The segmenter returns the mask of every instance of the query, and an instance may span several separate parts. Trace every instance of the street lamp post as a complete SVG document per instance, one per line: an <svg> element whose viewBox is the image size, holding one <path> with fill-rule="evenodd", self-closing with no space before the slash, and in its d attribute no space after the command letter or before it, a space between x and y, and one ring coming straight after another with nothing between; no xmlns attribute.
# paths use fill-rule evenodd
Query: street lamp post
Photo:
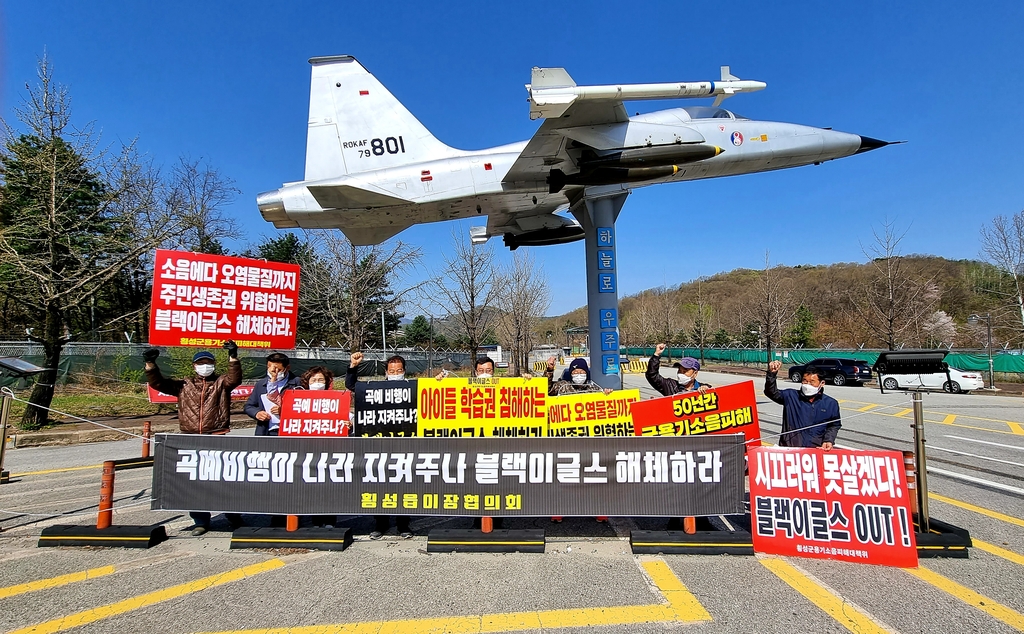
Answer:
<svg viewBox="0 0 1024 634"><path fill-rule="evenodd" d="M974 325L981 321L985 321L987 328L987 351L989 371L989 389L995 390L994 379L994 363L992 353L992 333L991 316L989 312L983 315L973 314L968 317L968 323Z"/></svg>

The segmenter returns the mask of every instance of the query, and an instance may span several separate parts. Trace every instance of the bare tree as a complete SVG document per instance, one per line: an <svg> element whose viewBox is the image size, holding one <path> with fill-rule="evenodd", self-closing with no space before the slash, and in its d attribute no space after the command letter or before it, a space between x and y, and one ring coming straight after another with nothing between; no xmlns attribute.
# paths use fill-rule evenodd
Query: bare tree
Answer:
<svg viewBox="0 0 1024 634"><path fill-rule="evenodd" d="M49 61L45 58L39 61L37 86L26 85L28 97L14 112L23 129L19 130L2 121L3 146L0 158L3 179L0 195L0 291L24 308L37 326L28 331L30 338L43 346L46 371L40 374L22 420L23 428L38 428L47 422L63 346L75 337L70 328L70 314L91 302L126 271L138 266L142 257L193 225L196 218L169 204L158 169L139 157L134 144L102 149L91 125L78 130L71 125L70 98L66 88L55 81Z"/></svg>
<svg viewBox="0 0 1024 634"><path fill-rule="evenodd" d="M172 249L210 253L218 255L225 254L218 238L239 233L235 221L223 215L223 208L232 201L239 192L234 183L204 161L179 157L178 163L172 168L168 196L169 204L173 210L189 220L183 231L173 237L166 246Z"/></svg>
<svg viewBox="0 0 1024 634"><path fill-rule="evenodd" d="M993 219L991 227L981 227L982 253L988 260L1012 279L1012 290L1011 295L1016 306L1016 312L1021 322L1020 329L1024 331L1024 269L1024 210L1008 218L1000 215Z"/></svg>
<svg viewBox="0 0 1024 634"><path fill-rule="evenodd" d="M496 272L493 260L493 251L489 245L476 245L463 238L453 229L451 251L444 255L444 266L427 286L429 296L425 298L426 302L435 305L453 327L457 337L464 338L471 353L475 354L490 326L493 315L492 307L494 303L497 290L494 285Z"/></svg>
<svg viewBox="0 0 1024 634"><path fill-rule="evenodd" d="M714 314L714 310L704 288L702 277L697 277L696 282L696 293L694 302L686 305L684 309L691 319L693 324L692 329L692 336L694 344L698 346L700 354L700 362L704 362L704 350L709 344L713 336L712 331L712 321Z"/></svg>
<svg viewBox="0 0 1024 634"><path fill-rule="evenodd" d="M781 265L772 266L770 260L770 252L766 250L764 267L759 275L755 289L756 295L751 312L761 331L761 335L765 340L768 361L772 360L773 342L780 343L786 326L795 309L792 292L781 276Z"/></svg>
<svg viewBox="0 0 1024 634"><path fill-rule="evenodd" d="M495 276L495 307L502 313L498 320L499 338L508 346L512 359L512 374L517 376L529 368L529 354L535 342L535 327L550 305L550 291L546 277L530 252L516 251L510 264Z"/></svg>
<svg viewBox="0 0 1024 634"><path fill-rule="evenodd" d="M403 285L404 276L420 261L421 251L399 241L393 244L362 247L355 246L340 233L333 231L310 231L306 233L309 248L300 253L302 271L302 283L300 287L300 303L307 318L321 327L334 332L352 351L361 350L380 330L380 316L382 311L391 321L390 330L398 329L397 309L420 285Z"/></svg>
<svg viewBox="0 0 1024 634"><path fill-rule="evenodd" d="M864 250L874 270L871 280L863 290L863 297L854 300L855 309L877 338L890 350L894 350L903 340L907 333L933 312L936 296L936 287L931 280L921 279L905 267L899 245L906 233L900 233L893 222L885 220L881 234L873 230L875 243Z"/></svg>

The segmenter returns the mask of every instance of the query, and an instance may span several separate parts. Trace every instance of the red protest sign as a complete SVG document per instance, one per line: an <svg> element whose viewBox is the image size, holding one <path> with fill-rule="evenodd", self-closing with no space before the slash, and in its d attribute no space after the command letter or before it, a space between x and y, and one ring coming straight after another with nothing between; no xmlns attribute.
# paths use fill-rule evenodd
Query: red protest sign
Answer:
<svg viewBox="0 0 1024 634"><path fill-rule="evenodd" d="M695 391L671 396L635 402L630 404L635 436L673 436L744 433L748 448L761 444L755 394L752 381L718 387L704 394Z"/></svg>
<svg viewBox="0 0 1024 634"><path fill-rule="evenodd" d="M149 345L218 347L224 340L233 339L240 347L294 349L297 324L299 266L268 261L165 250L156 250L149 335Z"/></svg>
<svg viewBox="0 0 1024 634"><path fill-rule="evenodd" d="M330 390L286 390L282 396L279 436L348 436L350 431L350 410L351 392Z"/></svg>
<svg viewBox="0 0 1024 634"><path fill-rule="evenodd" d="M902 454L894 451L869 451L836 449L826 452L817 448L751 447L748 451L753 543L756 552L915 568L918 560L907 487L903 479Z"/></svg>
<svg viewBox="0 0 1024 634"><path fill-rule="evenodd" d="M154 403L176 403L178 399L174 396L163 393L147 385L147 390L149 402ZM240 385L232 390L231 395L231 400L247 400L255 387L252 385Z"/></svg>

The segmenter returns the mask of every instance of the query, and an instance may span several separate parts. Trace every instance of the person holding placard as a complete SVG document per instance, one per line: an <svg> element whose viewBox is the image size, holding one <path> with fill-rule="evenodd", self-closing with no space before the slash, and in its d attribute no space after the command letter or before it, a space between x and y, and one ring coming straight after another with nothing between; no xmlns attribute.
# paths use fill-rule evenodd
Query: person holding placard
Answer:
<svg viewBox="0 0 1024 634"><path fill-rule="evenodd" d="M257 381L252 392L245 405L244 410L247 415L256 420L255 436L277 436L280 424L280 416L281 394L287 389L301 387L301 378L290 371L290 359L283 353L276 352L266 356L267 370L267 375Z"/></svg>
<svg viewBox="0 0 1024 634"><path fill-rule="evenodd" d="M802 372L802 383L799 390L789 389L779 390L777 386L777 374L782 364L778 361L770 361L767 371L764 394L774 402L783 405L782 420L782 433L779 440L779 445L785 447L803 447L808 448L819 447L826 451L831 451L841 425L839 402L824 393L825 382L818 369L813 366L807 366Z"/></svg>
<svg viewBox="0 0 1024 634"><path fill-rule="evenodd" d="M645 375L649 384L663 396L671 396L675 394L697 391L702 394L712 389L712 386L698 381L697 376L700 369L700 364L698 360L691 357L684 357L673 365L677 372L674 379L663 377L660 373L660 357L667 347L665 343L658 343L654 355L649 359Z"/></svg>

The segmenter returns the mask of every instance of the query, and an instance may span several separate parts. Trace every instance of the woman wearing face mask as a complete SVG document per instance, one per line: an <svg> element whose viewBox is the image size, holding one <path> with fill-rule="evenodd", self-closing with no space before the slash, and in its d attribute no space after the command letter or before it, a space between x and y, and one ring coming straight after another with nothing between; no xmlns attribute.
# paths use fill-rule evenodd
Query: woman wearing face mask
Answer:
<svg viewBox="0 0 1024 634"><path fill-rule="evenodd" d="M613 390L603 388L592 381L588 365L585 359L577 358L572 361L560 380L554 381L554 357L549 358L545 375L548 379L549 385L549 396L595 392L603 392L609 395Z"/></svg>
<svg viewBox="0 0 1024 634"><path fill-rule="evenodd" d="M316 391L329 390L333 389L333 372L327 368L322 366L313 366L301 375L301 388L312 391ZM312 517L312 523L316 526L327 528L333 528L337 521L336 515L318 515ZM349 436L351 432L351 424L346 424L343 436Z"/></svg>
<svg viewBox="0 0 1024 634"><path fill-rule="evenodd" d="M660 371L660 358L667 346L662 342L656 346L655 354L650 358L645 375L650 385L664 396L670 396L676 394L697 391L703 394L710 390L712 386L698 381L697 377L700 367L700 362L691 357L684 357L674 364L676 375L674 379L661 376Z"/></svg>

